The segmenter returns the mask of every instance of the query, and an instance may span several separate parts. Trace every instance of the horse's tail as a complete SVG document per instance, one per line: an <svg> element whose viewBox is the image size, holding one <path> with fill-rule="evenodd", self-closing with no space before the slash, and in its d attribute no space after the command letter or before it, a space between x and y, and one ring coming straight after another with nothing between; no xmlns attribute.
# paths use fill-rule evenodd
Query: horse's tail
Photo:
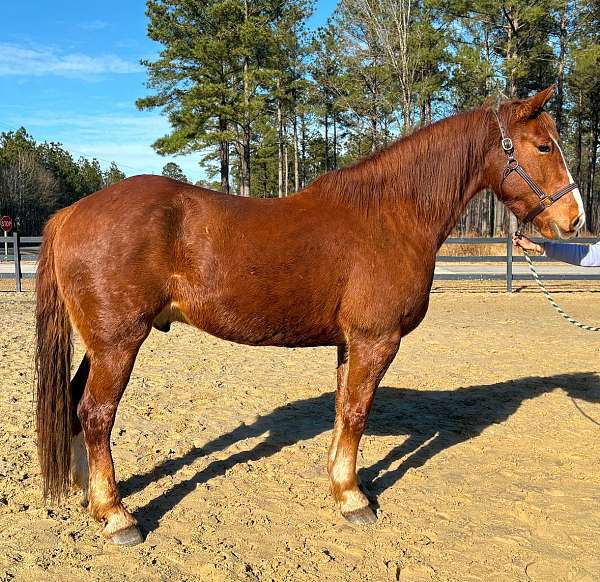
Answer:
<svg viewBox="0 0 600 582"><path fill-rule="evenodd" d="M36 418L37 444L43 482L43 496L58 501L68 492L70 483L70 452L72 424L72 408L70 382L70 377L72 354L72 328L68 312L61 293L55 270L55 239L58 227L63 221L62 213L58 213L46 224L37 272L36 291L37 300L36 309L36 349L35 358L36 380Z"/></svg>

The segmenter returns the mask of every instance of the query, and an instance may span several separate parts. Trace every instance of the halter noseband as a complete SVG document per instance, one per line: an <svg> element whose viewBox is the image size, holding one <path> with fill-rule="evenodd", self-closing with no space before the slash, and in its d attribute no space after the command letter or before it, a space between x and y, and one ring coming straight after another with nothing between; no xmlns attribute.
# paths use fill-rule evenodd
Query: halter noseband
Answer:
<svg viewBox="0 0 600 582"><path fill-rule="evenodd" d="M507 157L507 162L500 185L501 192L504 181L515 171L528 185L531 189L539 198L539 205L535 206L528 214L522 222L525 223L531 222L541 213L565 195L574 190L578 187L576 183L569 184L552 195L547 195L542 189L524 169L515 158L514 153L514 145L503 126L496 109L494 107L493 111L499 127L501 136L501 145L503 150Z"/></svg>

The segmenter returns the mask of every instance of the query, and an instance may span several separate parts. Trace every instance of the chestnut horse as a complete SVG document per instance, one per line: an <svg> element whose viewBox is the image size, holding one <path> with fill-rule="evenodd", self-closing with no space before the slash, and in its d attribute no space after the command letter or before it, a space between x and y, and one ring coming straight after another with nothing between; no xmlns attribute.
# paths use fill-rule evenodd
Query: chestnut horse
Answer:
<svg viewBox="0 0 600 582"><path fill-rule="evenodd" d="M248 345L297 347L337 346L336 418L327 462L332 492L345 518L358 525L374 522L376 518L356 480L357 451L377 386L397 352L402 337L418 327L427 310L437 252L473 195L488 187L519 217L527 217L540 202L535 190L517 174L505 174L507 149L503 150L501 128L510 137L521 166L545 193L564 189L571 179L559 148L555 126L543 108L552 93L552 87L528 99L504 102L496 109L486 105L427 126L352 166L324 174L296 195L283 199L250 199L219 193L155 176L136 176L89 196L58 212L46 225L37 278L37 434L44 494L58 501L68 491L71 480L84 491L84 502L93 517L104 523L103 534L117 544L133 544L142 540L135 518L123 507L116 482L109 440L116 413L139 349L153 327L166 332L173 321L185 322L217 337ZM584 223L583 207L576 186L535 216L537 230L549 238L570 236ZM74 326L86 347L86 355L71 381L71 339Z"/></svg>

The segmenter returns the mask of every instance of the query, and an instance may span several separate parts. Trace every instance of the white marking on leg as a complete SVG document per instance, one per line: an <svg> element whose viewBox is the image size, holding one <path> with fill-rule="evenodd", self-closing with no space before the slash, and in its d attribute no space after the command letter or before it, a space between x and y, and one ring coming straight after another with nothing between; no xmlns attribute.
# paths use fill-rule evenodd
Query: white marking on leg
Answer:
<svg viewBox="0 0 600 582"><path fill-rule="evenodd" d="M332 469L331 478L334 488L342 484L345 485L354 477L353 473L356 469L352 464L349 456L340 451L336 456ZM337 491L338 496L337 500L343 513L346 513L360 509L369 505L368 500L356 485L352 488Z"/></svg>
<svg viewBox="0 0 600 582"><path fill-rule="evenodd" d="M359 490L357 489L351 489L353 490L348 490L343 493L343 499L341 503L341 510L343 513L347 513L361 509L369 506L368 500L364 494Z"/></svg>
<svg viewBox="0 0 600 582"><path fill-rule="evenodd" d="M88 503L89 475L89 469L87 453L87 449L85 443L83 430L79 434L72 438L71 445L71 475L73 483L82 490L81 506L87 507Z"/></svg>
<svg viewBox="0 0 600 582"><path fill-rule="evenodd" d="M346 455L342 456L336 455L335 461L334 461L332 469L331 478L333 482L338 483L346 481L351 470L349 459Z"/></svg>
<svg viewBox="0 0 600 582"><path fill-rule="evenodd" d="M88 488L89 474L87 452L87 450L84 439L83 430L72 439L71 444L71 473L74 484L84 490Z"/></svg>

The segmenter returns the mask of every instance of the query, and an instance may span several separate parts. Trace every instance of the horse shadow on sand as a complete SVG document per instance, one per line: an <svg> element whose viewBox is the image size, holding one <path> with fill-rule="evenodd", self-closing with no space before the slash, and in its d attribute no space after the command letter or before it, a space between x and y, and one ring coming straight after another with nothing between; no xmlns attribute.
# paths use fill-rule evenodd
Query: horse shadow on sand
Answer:
<svg viewBox="0 0 600 582"><path fill-rule="evenodd" d="M542 377L528 377L506 382L465 387L454 390L420 391L415 389L379 387L365 434L406 437L401 444L391 449L384 458L360 471L360 477L367 494L375 505L377 496L398 481L409 469L420 467L440 452L478 435L487 427L507 420L524 401L558 389L563 390L581 414L600 427L600 418L595 419L587 414L577 401L600 402L600 378L592 371ZM119 484L123 497L139 491L164 476L173 475L199 458L222 450L237 442L265 435L264 440L250 450L235 452L225 459L215 460L191 477L174 485L167 491L138 509L135 514L144 532L154 531L162 517L200 484L222 475L237 464L269 457L285 447L316 436L333 428L334 393L291 402L257 418L252 424L243 424L200 447L194 447L181 457L167 459L147 473L132 476ZM326 449L323 453L323 471L326 464ZM400 464L392 469L393 464L401 460Z"/></svg>

